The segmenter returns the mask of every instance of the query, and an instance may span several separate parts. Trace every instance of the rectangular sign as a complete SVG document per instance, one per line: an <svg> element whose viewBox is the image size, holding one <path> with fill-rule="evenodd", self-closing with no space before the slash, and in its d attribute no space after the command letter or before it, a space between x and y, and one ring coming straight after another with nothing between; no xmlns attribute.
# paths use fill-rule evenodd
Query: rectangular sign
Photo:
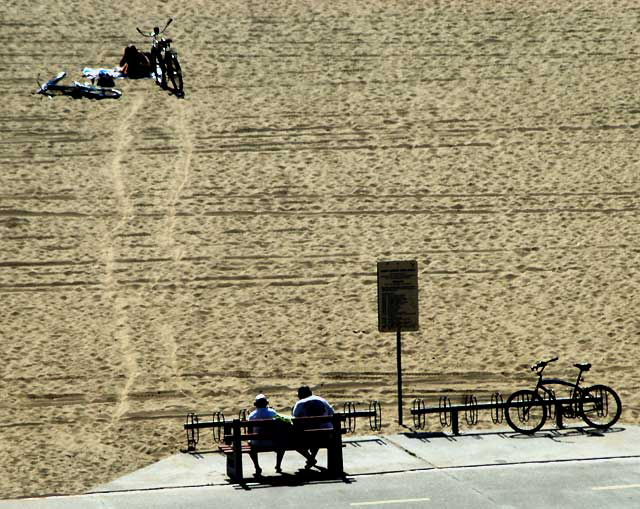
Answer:
<svg viewBox="0 0 640 509"><path fill-rule="evenodd" d="M378 297L378 331L383 332L397 332L400 324L400 331L419 331L419 309L418 286L417 261L410 261L390 261L378 262L377 267Z"/></svg>

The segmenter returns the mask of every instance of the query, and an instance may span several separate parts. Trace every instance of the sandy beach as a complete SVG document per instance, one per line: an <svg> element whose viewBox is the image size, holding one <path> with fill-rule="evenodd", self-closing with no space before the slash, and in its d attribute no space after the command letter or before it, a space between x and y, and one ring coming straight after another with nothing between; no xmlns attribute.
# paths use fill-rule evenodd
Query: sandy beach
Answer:
<svg viewBox="0 0 640 509"><path fill-rule="evenodd" d="M238 414L262 391L278 411L290 412L299 383L306 383L332 403L381 401L384 433L401 431L396 422L395 334L378 333L376 263L381 260L418 260L421 329L403 336L405 408L418 396L434 404L443 393L455 401L472 392L481 400L536 383L527 366L540 359L560 356L548 374L574 377L574 362L592 362L586 383L604 382L618 390L624 405L621 423L640 424L640 318L640 185L639 6L633 2L602 1L410 2L166 1L135 0L116 6L101 2L8 0L2 16L0 183L0 406L0 498L82 492L177 452L186 443L182 425L188 412ZM186 97L180 100L146 80L118 80L122 99L95 101L33 96L38 74L44 80L63 70L80 82L82 67L116 67L126 44L147 45L135 30L163 24L170 16L175 19L168 31L183 67Z"/></svg>

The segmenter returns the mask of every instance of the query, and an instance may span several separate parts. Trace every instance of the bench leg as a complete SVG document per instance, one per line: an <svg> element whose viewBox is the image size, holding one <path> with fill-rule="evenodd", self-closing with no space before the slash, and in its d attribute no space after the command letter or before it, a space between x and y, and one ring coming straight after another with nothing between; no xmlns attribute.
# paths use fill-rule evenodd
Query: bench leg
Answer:
<svg viewBox="0 0 640 509"><path fill-rule="evenodd" d="M336 414L334 415L332 420L334 433L327 449L327 467L333 476L342 477L344 474L344 466L342 460L342 437L340 417Z"/></svg>
<svg viewBox="0 0 640 509"><path fill-rule="evenodd" d="M230 480L235 482L235 459L234 454L227 454L226 457L226 471L227 475Z"/></svg>
<svg viewBox="0 0 640 509"><path fill-rule="evenodd" d="M343 464L342 443L337 447L333 445L327 448L327 466L329 471L333 476L338 477L342 477L344 473L343 468Z"/></svg>
<svg viewBox="0 0 640 509"><path fill-rule="evenodd" d="M240 439L241 431L239 419L235 419L232 423L233 437L232 441L233 445L233 453L227 457L227 474L232 482L236 482L240 484L244 483L243 475L242 452L242 444Z"/></svg>
<svg viewBox="0 0 640 509"><path fill-rule="evenodd" d="M341 425L340 417L335 414L332 420L334 431L332 438L327 449L328 463L328 469L330 473L336 477L341 477L344 475L342 442Z"/></svg>

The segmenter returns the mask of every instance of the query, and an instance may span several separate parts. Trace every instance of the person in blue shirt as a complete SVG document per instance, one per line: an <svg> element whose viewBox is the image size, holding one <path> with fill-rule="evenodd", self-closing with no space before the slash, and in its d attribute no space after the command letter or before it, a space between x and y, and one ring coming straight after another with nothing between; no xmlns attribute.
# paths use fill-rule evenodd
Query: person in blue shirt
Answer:
<svg viewBox="0 0 640 509"><path fill-rule="evenodd" d="M279 415L276 411L268 406L268 398L263 394L258 394L255 399L254 404L256 408L249 416L249 420L259 420L274 419ZM249 454L254 465L255 469L255 476L260 477L262 473L258 460L258 450L261 448L271 448L276 446L272 440L249 440L251 448ZM277 473L282 473L281 465L284 455L284 449L276 449L276 464L275 469ZM253 432L258 433L262 431L259 425L253 426Z"/></svg>

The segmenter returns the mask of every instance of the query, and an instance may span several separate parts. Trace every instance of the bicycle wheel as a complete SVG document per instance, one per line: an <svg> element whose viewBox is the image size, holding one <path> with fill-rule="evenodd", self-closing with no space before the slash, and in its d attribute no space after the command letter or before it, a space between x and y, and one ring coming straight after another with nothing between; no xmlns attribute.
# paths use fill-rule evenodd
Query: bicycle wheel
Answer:
<svg viewBox="0 0 640 509"><path fill-rule="evenodd" d="M108 98L117 99L121 97L122 93L120 90L108 88L96 88L85 91L86 96L93 99L106 99Z"/></svg>
<svg viewBox="0 0 640 509"><path fill-rule="evenodd" d="M607 429L616 423L620 417L622 408L621 401L617 393L608 386L598 384L587 388L582 391L582 397L580 403L580 414L585 422L590 426L599 429Z"/></svg>
<svg viewBox="0 0 640 509"><path fill-rule="evenodd" d="M154 64L156 64L151 67L155 67L155 80L157 85L164 89L168 88L167 87L167 76L166 63L164 60L162 53L156 53L154 57Z"/></svg>
<svg viewBox="0 0 640 509"><path fill-rule="evenodd" d="M506 402L505 415L508 425L515 431L525 434L532 434L541 429L545 422L547 417L547 410L543 400L539 394L534 391L525 389L517 391L510 395Z"/></svg>
<svg viewBox="0 0 640 509"><path fill-rule="evenodd" d="M181 94L183 90L183 81L181 69L176 52L172 52L168 61L167 70L175 92Z"/></svg>

